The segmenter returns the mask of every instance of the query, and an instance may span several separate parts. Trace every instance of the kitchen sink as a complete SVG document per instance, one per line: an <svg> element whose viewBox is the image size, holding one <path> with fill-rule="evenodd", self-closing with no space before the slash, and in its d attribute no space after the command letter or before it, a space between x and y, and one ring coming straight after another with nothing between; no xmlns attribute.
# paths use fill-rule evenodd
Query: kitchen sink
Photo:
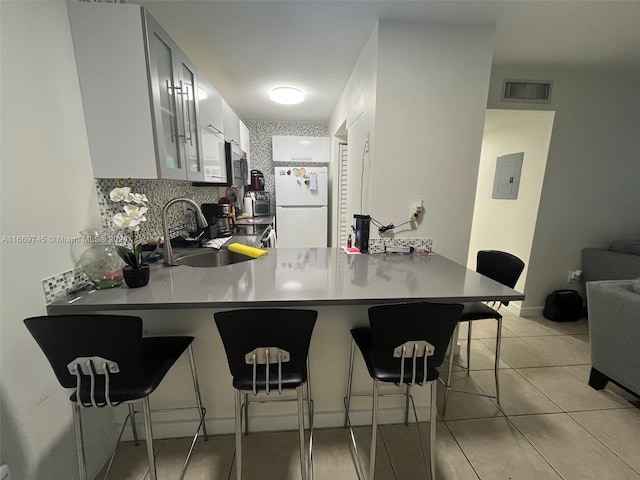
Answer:
<svg viewBox="0 0 640 480"><path fill-rule="evenodd" d="M179 265L183 265L195 267L218 267L237 263L252 260L251 257L226 250L217 250L206 248L177 253L176 252L175 263Z"/></svg>

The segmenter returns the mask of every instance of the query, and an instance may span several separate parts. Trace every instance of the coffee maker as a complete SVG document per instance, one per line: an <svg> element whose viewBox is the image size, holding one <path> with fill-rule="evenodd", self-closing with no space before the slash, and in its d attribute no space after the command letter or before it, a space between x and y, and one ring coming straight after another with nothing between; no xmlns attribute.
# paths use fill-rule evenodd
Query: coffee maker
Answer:
<svg viewBox="0 0 640 480"><path fill-rule="evenodd" d="M258 170L250 170L250 185L249 191L265 191L265 183L264 176L262 172Z"/></svg>
<svg viewBox="0 0 640 480"><path fill-rule="evenodd" d="M202 204L202 211L210 226L215 224L217 232L217 236L230 236L232 233L233 220L231 212L231 205L228 203L219 203L215 204Z"/></svg>
<svg viewBox="0 0 640 480"><path fill-rule="evenodd" d="M231 236L231 228L233 224L233 219L231 213L231 205L227 203L218 203L218 212L216 216L217 220L217 224L218 236Z"/></svg>

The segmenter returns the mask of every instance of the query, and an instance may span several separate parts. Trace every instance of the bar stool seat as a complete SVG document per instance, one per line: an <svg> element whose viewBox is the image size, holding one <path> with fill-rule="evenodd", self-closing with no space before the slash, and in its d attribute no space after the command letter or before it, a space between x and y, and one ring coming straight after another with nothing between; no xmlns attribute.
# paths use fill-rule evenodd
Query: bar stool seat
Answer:
<svg viewBox="0 0 640 480"><path fill-rule="evenodd" d="M317 318L317 312L309 310L270 308L237 310L214 313L214 318L224 346L235 391L235 435L236 447L235 458L236 480L242 480L242 446L243 412L245 433L248 433L248 421L249 395L260 399L255 401L259 403L269 400L271 392L280 394L286 390L295 390L298 407L298 424L301 479L306 480L313 479L313 405L309 378L308 355L312 332ZM307 405L309 417L309 431L308 452L305 446L304 421L304 389L306 385Z"/></svg>
<svg viewBox="0 0 640 480"><path fill-rule="evenodd" d="M199 419L198 426L182 469L180 478L184 477L195 443L201 431L206 441L208 437L204 421L205 409L202 404L192 346L194 336L142 337L142 319L138 317L118 315L62 315L33 317L24 320L26 326L46 356L61 386L75 389L70 396L73 413L79 476L81 480L87 480L87 474L82 427L81 409L113 407L126 403L130 409L120 433L119 442L126 425L130 422L135 444L138 445L134 403L142 402L143 408L150 480L157 478L149 395L155 391L171 368L184 353L188 351L195 394L196 406L190 407L197 411ZM116 452L114 451L107 470L107 475Z"/></svg>
<svg viewBox="0 0 640 480"><path fill-rule="evenodd" d="M502 302L490 302L491 306L481 302L471 302L463 303L464 308L458 323L467 322L468 327L467 334L467 362L466 371L469 376L471 367L471 354L472 326L474 321L486 319L493 319L497 321L496 330L495 357L494 362L495 394L496 403L500 406L500 394L499 369L503 315L498 311L502 305L508 305L508 301ZM524 262L517 257L509 253L496 250L482 250L477 252L477 262L476 271L510 288L514 288L524 268ZM441 415L445 416L451 384L453 361L453 341L458 341L459 323L454 333L450 350L447 379L444 383L445 389Z"/></svg>
<svg viewBox="0 0 640 480"><path fill-rule="evenodd" d="M405 370L403 378L401 378L396 364L390 368L384 368L376 366L373 351L373 345L371 328L354 328L350 332L355 343L363 355L364 362L368 370L369 374L372 378L385 383L393 383L408 384L415 381L412 370L408 369ZM439 378L439 373L438 369L430 365L427 366L427 373L425 378L424 374L424 370L422 362L417 362L415 378L422 380L423 376L428 383Z"/></svg>
<svg viewBox="0 0 640 480"><path fill-rule="evenodd" d="M380 394L380 382L404 387L405 392L394 394L405 396L405 424L408 423L409 402L413 403L411 392L413 386L430 385L430 420L429 469L431 479L435 480L436 402L436 382L439 378L438 368L443 362L446 351L463 308L461 304L447 304L423 302L374 306L368 310L370 328L355 328L350 331L352 340L345 405L345 425L351 430L352 450L358 475L361 480L365 478L349 416L351 399L356 396L366 396L352 394L352 386L355 346L359 349L373 383L372 396L372 428L368 480L374 480L377 440L379 397L388 395ZM424 460L427 462L418 423L417 413L413 404L414 413Z"/></svg>

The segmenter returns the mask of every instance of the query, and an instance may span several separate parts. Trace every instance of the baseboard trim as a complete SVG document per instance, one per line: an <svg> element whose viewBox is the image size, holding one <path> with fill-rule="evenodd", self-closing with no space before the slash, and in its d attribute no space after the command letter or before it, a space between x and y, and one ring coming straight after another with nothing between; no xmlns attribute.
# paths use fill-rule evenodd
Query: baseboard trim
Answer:
<svg viewBox="0 0 640 480"><path fill-rule="evenodd" d="M508 305L507 310L514 314L518 316L525 317L537 317L542 316L544 307L540 306L532 307L524 307L524 308L520 305L516 305L512 303Z"/></svg>
<svg viewBox="0 0 640 480"><path fill-rule="evenodd" d="M268 431L289 431L298 429L297 418L297 413L289 414L249 416L249 426L250 432ZM177 420L153 420L153 434L156 439L189 437L194 435L199 421L194 418ZM344 426L344 411L339 411L318 413L314 414L314 428L335 428ZM216 435L233 434L235 430L234 418L206 418L206 424L208 435ZM398 424L404 422L404 410L395 408L379 408L379 424ZM371 425L371 413L370 409L351 409L350 420L353 426ZM416 405L417 413L419 422L428 422L429 416L429 406ZM144 423L140 420L137 424L137 431L140 439L144 438ZM122 436L124 441L133 441L131 429L127 428ZM410 409L409 423L415 423L414 412ZM308 428L306 413L305 411L305 427Z"/></svg>

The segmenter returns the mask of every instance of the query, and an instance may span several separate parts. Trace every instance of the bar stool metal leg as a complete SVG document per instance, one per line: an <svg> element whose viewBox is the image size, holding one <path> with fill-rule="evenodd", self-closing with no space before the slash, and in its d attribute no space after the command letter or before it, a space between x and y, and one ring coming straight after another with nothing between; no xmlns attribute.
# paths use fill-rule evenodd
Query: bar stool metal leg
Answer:
<svg viewBox="0 0 640 480"><path fill-rule="evenodd" d="M152 480L157 480L157 477L155 461L155 455L153 443L153 438L150 406L148 397L144 397L142 400L145 425L145 434L147 450L150 478Z"/></svg>
<svg viewBox="0 0 640 480"><path fill-rule="evenodd" d="M82 425L80 407L77 403L72 403L73 416L75 436L77 457L79 472L79 476L80 480L87 480L87 474L83 440Z"/></svg>
<svg viewBox="0 0 640 480"><path fill-rule="evenodd" d="M307 395L307 399L308 417L310 434L308 458L307 462L308 480L313 480L314 476L313 469L313 427L314 429L313 420L313 413L314 407L312 397L311 383L310 372L309 357L307 357L307 381L306 385Z"/></svg>
<svg viewBox="0 0 640 480"><path fill-rule="evenodd" d="M203 435L206 442L208 440L208 436L204 417L205 413L202 402L197 373L196 365L193 352L191 343L188 348L190 364L196 397L196 402L200 418L201 420Z"/></svg>
<svg viewBox="0 0 640 480"><path fill-rule="evenodd" d="M379 382L374 379L373 384L373 389L372 428L372 432L370 452L369 480L374 480L375 471L377 434L378 418L379 394Z"/></svg>
<svg viewBox="0 0 640 480"><path fill-rule="evenodd" d="M348 419L350 403L352 386L355 347L356 347L355 341L352 340L351 345L350 357L348 375L347 393L346 397L345 408L345 414L344 427L348 427Z"/></svg>
<svg viewBox="0 0 640 480"><path fill-rule="evenodd" d="M495 356L495 360L494 371L495 375L496 397L496 401L499 406L500 404L500 399L499 376L500 350L501 346L501 338L502 322L502 318L498 318L497 321L496 349Z"/></svg>
<svg viewBox="0 0 640 480"><path fill-rule="evenodd" d="M473 321L468 321L467 323L468 327L467 344L467 375L470 375L470 368L471 350L472 328Z"/></svg>
<svg viewBox="0 0 640 480"><path fill-rule="evenodd" d="M405 413L404 424L408 426L409 410L410 394L410 390L411 386L408 384L406 385L405 402Z"/></svg>
<svg viewBox="0 0 640 480"><path fill-rule="evenodd" d="M307 480L307 472L306 463L304 429L304 409L303 386L296 387L297 395L298 413L299 435L300 462L301 470L301 476L302 480Z"/></svg>
<svg viewBox="0 0 640 480"><path fill-rule="evenodd" d="M455 345L458 339L460 322L456 326L450 341L449 348L448 370L443 402L442 415L444 416L446 413L446 409L449 395L450 391L452 374L454 353Z"/></svg>
<svg viewBox="0 0 640 480"><path fill-rule="evenodd" d="M241 394L239 390L235 390L235 451L236 459L235 457L236 469L236 480L241 480L242 476L242 439L241 410ZM246 404L245 407L246 410Z"/></svg>
<svg viewBox="0 0 640 480"><path fill-rule="evenodd" d="M139 445L139 441L137 433L137 428L135 414L136 414L135 409L135 407L133 403L129 403L128 406L129 412L129 416L131 424L132 433L133 437L134 445L137 446Z"/></svg>
<svg viewBox="0 0 640 480"><path fill-rule="evenodd" d="M431 390L430 419L430 443L429 447L430 453L430 460L429 462L430 466L431 480L435 480L436 471L435 464L435 456L436 434L436 426L437 408L436 404L437 400L437 390L436 388L437 382L433 381L430 386Z"/></svg>
<svg viewBox="0 0 640 480"><path fill-rule="evenodd" d="M248 394L245 393L243 396L243 403L241 406L241 411L243 408L244 416L244 431L245 435L248 435L249 429L249 420L248 411L249 405Z"/></svg>

